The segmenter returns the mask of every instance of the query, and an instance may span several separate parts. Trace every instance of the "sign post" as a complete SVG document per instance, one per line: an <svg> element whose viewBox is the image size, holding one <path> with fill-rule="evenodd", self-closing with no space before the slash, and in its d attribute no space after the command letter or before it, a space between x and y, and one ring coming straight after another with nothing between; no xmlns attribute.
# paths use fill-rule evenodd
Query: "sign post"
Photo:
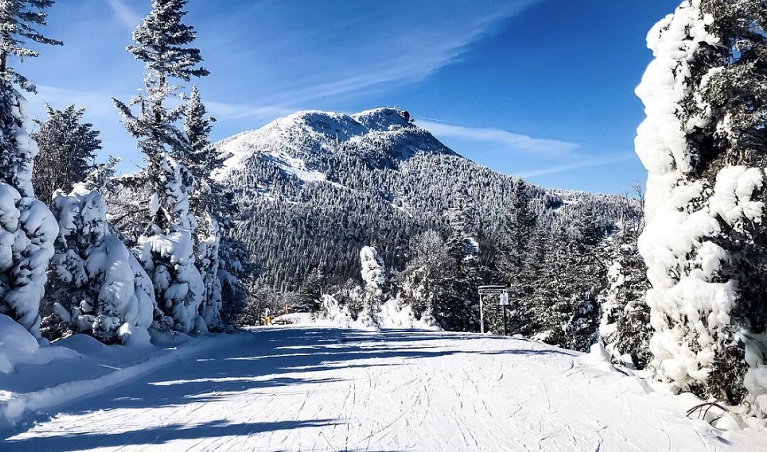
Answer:
<svg viewBox="0 0 767 452"><path fill-rule="evenodd" d="M509 293L505 292L500 295L499 305L502 307L503 321L503 333L505 337L507 334L507 325L506 308L509 304L509 299L508 294Z"/></svg>
<svg viewBox="0 0 767 452"><path fill-rule="evenodd" d="M506 335L506 311L505 307L509 304L508 293L507 289L505 285L485 285L477 287L480 297L480 329L481 333L485 333L484 322L484 295L499 295L500 299L500 304L503 310L503 321L504 335Z"/></svg>

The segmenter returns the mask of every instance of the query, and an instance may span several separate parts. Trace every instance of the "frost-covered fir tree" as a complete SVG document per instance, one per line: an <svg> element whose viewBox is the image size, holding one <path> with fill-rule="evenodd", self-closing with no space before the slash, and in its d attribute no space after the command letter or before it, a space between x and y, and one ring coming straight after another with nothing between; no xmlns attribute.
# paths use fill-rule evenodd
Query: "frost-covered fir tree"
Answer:
<svg viewBox="0 0 767 452"><path fill-rule="evenodd" d="M198 226L195 236L196 265L203 278L205 292L203 297L204 301L201 307L201 314L208 328L221 328L222 287L218 274L220 263L219 249L223 231L221 219L231 213L231 206L224 206L219 197L221 190L211 176L212 172L220 166L223 160L209 140L213 119L207 115L206 106L202 103L198 88L194 85L184 112L184 129L187 145L186 149L174 152L176 159L184 164L196 181L195 188L190 197L190 209L198 220Z"/></svg>
<svg viewBox="0 0 767 452"><path fill-rule="evenodd" d="M83 182L95 167L95 151L102 148L98 130L93 129L92 123L81 123L85 108L76 109L73 104L62 110L57 110L46 104L46 118L42 121L36 121L40 129L30 135L38 144L39 152L35 158L35 162L32 181L36 194L46 204L51 205L54 192L59 189L66 193L70 192L76 183Z"/></svg>
<svg viewBox="0 0 767 452"><path fill-rule="evenodd" d="M583 215L575 221L569 222L565 237L567 241L564 247L567 265L570 269L569 276L573 281L570 291L571 314L566 328L567 338L565 345L568 348L581 351L588 351L591 345L598 340L598 328L601 316L600 305L597 295L604 289L606 278L606 268L599 244L603 238L604 233L597 224L594 213L591 209L586 209Z"/></svg>
<svg viewBox="0 0 767 452"><path fill-rule="evenodd" d="M365 246L360 251L361 276L364 283L364 307L358 318L364 323L369 324L377 324L380 307L384 300L385 286L387 281L386 274L385 265L376 248L369 246Z"/></svg>
<svg viewBox="0 0 767 452"><path fill-rule="evenodd" d="M451 231L451 235L446 244L446 252L450 259L450 266L444 270L451 282L449 288L444 297L438 301L435 307L435 318L440 327L450 330L467 331L479 331L479 299L477 289L482 283L482 267L479 259L480 249L477 237L478 229L476 207L469 202L469 195L464 191L458 195L454 205L446 212Z"/></svg>
<svg viewBox="0 0 767 452"><path fill-rule="evenodd" d="M607 285L600 295L601 317L599 328L600 337L614 362L630 364L639 369L644 368L650 360L649 341L651 333L648 308L645 301L645 296L649 286L646 275L647 268L637 250L637 242L642 218L634 220L624 220L620 230L607 239L603 245L607 268Z"/></svg>
<svg viewBox="0 0 767 452"><path fill-rule="evenodd" d="M128 104L113 99L127 130L136 138L147 162L143 177L148 183L150 198L146 203L151 220L137 240L137 256L154 280L158 305L176 330L184 332L205 328L205 319L197 320L199 309L205 295L205 283L195 265L194 240L198 223L190 211L189 201L195 185L194 177L183 165L171 156L186 153L189 145L185 135L177 125L186 108L183 103L175 107L168 107L169 99L178 95L180 88L172 83L174 79L187 82L193 77L208 76L208 71L199 66L202 60L199 50L188 46L195 40L193 28L182 23L186 0L153 0L151 11L133 33L134 45L128 45L127 50L145 64L146 71L143 91ZM221 304L215 303L203 312L212 323L219 323L215 314ZM218 246L215 237L211 244L204 240L206 253ZM139 106L138 115L134 115L131 106ZM214 221L210 221L212 230L216 229Z"/></svg>
<svg viewBox="0 0 767 452"><path fill-rule="evenodd" d="M173 84L173 80L188 81L192 78L208 75L208 71L198 66L202 60L198 49L188 47L195 39L193 28L182 23L186 0L153 0L151 11L133 33L133 39L137 44L127 46L127 51L144 63L146 71L143 90L127 104L113 98L114 103L128 132L138 140L138 144L145 156L147 164L144 175L149 182L151 192L160 197L164 196L162 163L166 154L177 155L187 152L189 143L177 124L182 117L186 106L182 103L174 107L167 106L169 100L179 95L180 86ZM131 111L131 106L139 106L138 116ZM162 221L162 212L155 216L156 221Z"/></svg>
<svg viewBox="0 0 767 452"><path fill-rule="evenodd" d="M59 301L53 307L51 315L68 324L73 331L89 334L106 343L116 342L139 335L146 335L146 330L152 322L156 306L152 281L123 243L111 230L106 218L106 205L101 195L84 184L77 184L69 195L57 190L54 197L53 208L59 223L59 233L52 262L52 286L57 290L49 296Z"/></svg>
<svg viewBox="0 0 767 452"><path fill-rule="evenodd" d="M154 197L150 202L150 210L156 215L163 215L165 227L161 228L155 224L149 226L146 233L139 237L135 251L136 256L152 279L158 306L166 316L162 321L178 331L187 333L206 329L206 322L198 315L203 302L204 282L195 264L194 246L191 234L195 229L196 220L189 210L189 198L188 187L193 186L192 182L193 178L185 167L166 155L162 160L162 179L164 192L162 197Z"/></svg>
<svg viewBox="0 0 767 452"><path fill-rule="evenodd" d="M53 254L53 242L58 232L55 220L49 209L35 197L32 182L33 162L38 150L36 143L26 134L32 124L27 115L27 102L14 85L28 91L35 91L34 86L11 66L10 57L21 59L38 56L38 52L24 46L25 40L42 44L61 45L59 41L48 38L38 32L35 27L45 25L46 17L45 9L53 5L53 0L11 0L0 2L0 109L0 312L17 321L35 336L39 336L39 305L44 292L48 264Z"/></svg>
<svg viewBox="0 0 767 452"><path fill-rule="evenodd" d="M406 268L399 277L403 295L409 302L416 318L427 324L435 324L434 310L438 300L442 298L452 283L444 270L451 266L444 239L435 230L429 230L412 239L410 247L413 257Z"/></svg>
<svg viewBox="0 0 767 452"><path fill-rule="evenodd" d="M312 271L299 287L297 299L296 311L301 312L310 312L314 313L318 312L321 306L321 302L325 280L325 274L322 267L318 267Z"/></svg>
<svg viewBox="0 0 767 452"><path fill-rule="evenodd" d="M637 131L636 150L648 172L646 204L647 225L639 240L639 249L648 266L648 276L653 288L646 294L654 333L649 345L654 356L651 364L660 378L674 383L680 388L735 403L744 400L755 410L767 414L767 303L767 232L764 220L764 172L767 167L767 3L761 0L685 0L673 13L662 20L648 33L648 46L656 57L647 68L637 93L644 103L647 117Z"/></svg>
<svg viewBox="0 0 767 452"><path fill-rule="evenodd" d="M217 200L211 197L214 190L215 181L211 177L212 172L220 167L224 160L215 147L210 141L209 136L212 130L212 124L216 120L209 116L205 105L202 101L198 88L194 85L184 110L184 131L188 147L185 152L174 155L178 160L184 162L188 169L198 181L197 192L202 194L196 202L202 202L208 204L215 204Z"/></svg>
<svg viewBox="0 0 767 452"><path fill-rule="evenodd" d="M510 308L507 319L506 331L512 334L526 334L529 327L529 318L523 305L527 303L528 297L531 291L534 278L530 241L532 240L536 226L536 218L530 207L529 185L520 179L514 181L512 196L507 209L501 221L500 238L496 246L496 259L495 264L502 281L509 286L512 299L516 301ZM495 327L490 327L489 331L501 331L505 328L497 320L504 316L495 313Z"/></svg>

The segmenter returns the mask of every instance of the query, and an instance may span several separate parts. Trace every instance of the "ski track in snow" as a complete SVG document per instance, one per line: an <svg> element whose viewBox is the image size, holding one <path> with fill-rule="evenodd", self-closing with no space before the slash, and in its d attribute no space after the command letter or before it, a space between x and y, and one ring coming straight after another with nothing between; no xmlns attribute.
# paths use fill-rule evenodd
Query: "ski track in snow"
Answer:
<svg viewBox="0 0 767 452"><path fill-rule="evenodd" d="M14 431L0 445L2 451L168 451L379 450L468 451L637 451L691 450L730 451L767 450L767 435L752 431L723 433L703 421L686 419L683 412L692 405L690 398L648 393L636 378L592 368L579 354L534 342L486 335L396 330L368 332L327 328L296 327L292 328L260 328L242 335L238 341L221 341L222 346L202 348L197 354L181 357L174 365L95 395L66 404L53 417L40 413L36 423Z"/></svg>

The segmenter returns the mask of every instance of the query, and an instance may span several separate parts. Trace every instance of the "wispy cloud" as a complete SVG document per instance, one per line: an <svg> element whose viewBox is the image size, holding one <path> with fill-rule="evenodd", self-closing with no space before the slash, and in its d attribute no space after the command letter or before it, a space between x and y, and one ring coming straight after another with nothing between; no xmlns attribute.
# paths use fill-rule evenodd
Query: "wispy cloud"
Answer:
<svg viewBox="0 0 767 452"><path fill-rule="evenodd" d="M295 111L295 109L276 106L255 106L246 104L228 103L212 101L206 101L205 103L210 113L219 120L253 119L260 120L270 120L280 116L286 115Z"/></svg>
<svg viewBox="0 0 767 452"><path fill-rule="evenodd" d="M125 25L125 27L132 30L140 23L141 19L140 15L135 12L122 1L124 0L108 0L108 3L116 17Z"/></svg>
<svg viewBox="0 0 767 452"><path fill-rule="evenodd" d="M63 108L69 105L74 105L78 107L85 107L90 116L110 116L115 117L116 113L111 100L112 95L105 93L94 91L89 91L75 90L43 85L38 85L38 95L31 99L33 102L38 101L39 105L45 102L58 109Z"/></svg>
<svg viewBox="0 0 767 452"><path fill-rule="evenodd" d="M247 71L257 86L269 86L270 90L258 94L265 104L297 106L315 100L347 95L368 95L370 90L379 87L423 81L441 69L460 60L478 42L498 29L504 22L543 0L508 0L504 2L481 3L459 0L421 3L404 0L391 0L383 3L365 2L365 7L328 8L324 3L266 2L227 13L237 18L221 21L209 16L210 26L205 32L217 36L216 47L238 48L238 60L217 61L223 54L206 51L212 68L226 63L232 73ZM261 84L257 79L262 71L252 69L252 61L269 61L269 81ZM248 32L231 36L232 20ZM259 27L251 27L252 21L258 21Z"/></svg>
<svg viewBox="0 0 767 452"><path fill-rule="evenodd" d="M427 120L419 120L418 125L427 129L439 137L451 137L458 138L463 140L493 142L501 144L513 150L544 155L554 157L567 155L577 148L577 144L558 140L534 138L527 135L491 128L476 128L466 127Z"/></svg>
<svg viewBox="0 0 767 452"><path fill-rule="evenodd" d="M633 152L623 152L597 156L589 158L590 157L579 158L577 162L561 165L555 165L526 171L513 174L523 178L533 178L539 176L555 174L581 169L606 165L628 161L637 158Z"/></svg>

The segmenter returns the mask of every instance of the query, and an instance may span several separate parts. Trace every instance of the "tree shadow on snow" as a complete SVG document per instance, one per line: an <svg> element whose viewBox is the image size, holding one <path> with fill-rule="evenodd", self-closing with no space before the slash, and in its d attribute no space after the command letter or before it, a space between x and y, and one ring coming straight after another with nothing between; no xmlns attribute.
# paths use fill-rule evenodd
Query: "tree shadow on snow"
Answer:
<svg viewBox="0 0 767 452"><path fill-rule="evenodd" d="M180 360L147 376L70 403L65 406L66 413L79 414L123 408L140 409L166 407L220 400L232 392L247 392L254 397L273 396L269 388L309 385L342 381L336 378L324 378L322 372L354 368L403 366L411 359L434 358L465 353L536 355L547 354L571 354L555 348L512 347L525 342L509 340L509 350L479 352L472 350L450 349L434 342L440 340L485 340L509 339L497 336L406 330L386 330L371 333L360 331L323 328L274 328L241 333L250 336L249 347L241 345L216 350L217 355L206 352ZM0 450L44 450L49 451L104 447L126 444L153 444L178 438L201 438L214 436L249 435L261 431L333 425L343 420L317 420L262 422L243 424L229 424L223 421L215 421L189 428L178 424L133 432L103 435L87 434L14 440L7 440L0 444ZM7 438L29 428L29 423L15 432L5 432ZM52 413L39 413L37 420L49 419Z"/></svg>
<svg viewBox="0 0 767 452"><path fill-rule="evenodd" d="M304 420L231 424L223 420L215 420L200 424L173 424L164 426L146 427L136 430L118 433L81 433L42 437L36 437L4 441L2 450L7 452L16 451L35 451L58 452L105 447L113 447L143 445L160 445L179 439L195 439L214 438L230 436L247 436L265 432L270 432L310 427L321 427L339 425L338 421L326 419Z"/></svg>

